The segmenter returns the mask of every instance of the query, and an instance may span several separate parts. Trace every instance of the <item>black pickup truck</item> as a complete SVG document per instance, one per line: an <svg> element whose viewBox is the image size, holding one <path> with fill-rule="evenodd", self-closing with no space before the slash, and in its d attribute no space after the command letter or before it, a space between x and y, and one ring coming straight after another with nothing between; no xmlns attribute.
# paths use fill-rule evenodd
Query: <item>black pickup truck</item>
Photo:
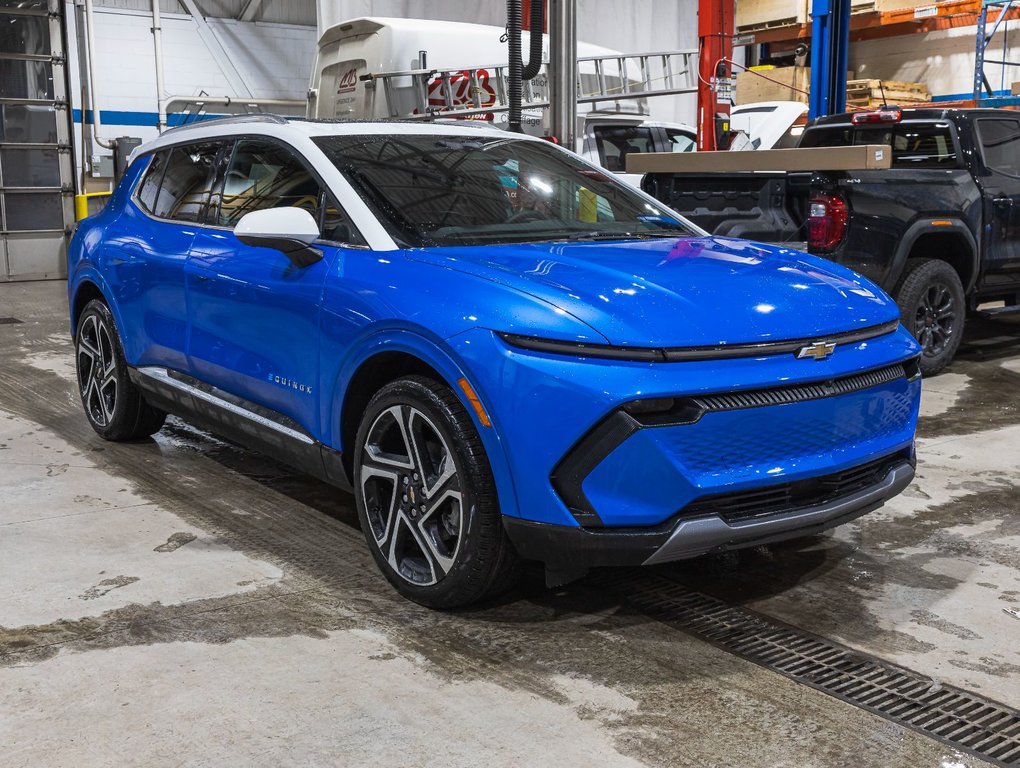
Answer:
<svg viewBox="0 0 1020 768"><path fill-rule="evenodd" d="M884 106L881 110L835 115L820 119L804 131L799 147L832 147L868 144L891 145L891 169L829 172L751 172L732 174L647 174L642 188L713 234L793 244L847 266L876 281L897 299L904 323L924 346L921 371L930 376L948 365L960 343L965 317L983 303L1005 302L991 313L1020 311L1020 112L991 109L902 109Z"/></svg>

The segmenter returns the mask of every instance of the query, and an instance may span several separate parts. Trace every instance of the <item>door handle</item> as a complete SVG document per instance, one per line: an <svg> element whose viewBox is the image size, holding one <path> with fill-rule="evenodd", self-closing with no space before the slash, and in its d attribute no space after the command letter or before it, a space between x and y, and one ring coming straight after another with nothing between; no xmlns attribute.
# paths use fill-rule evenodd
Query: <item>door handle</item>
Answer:
<svg viewBox="0 0 1020 768"><path fill-rule="evenodd" d="M996 207L1003 208L1012 208L1014 204L1014 200L1009 197L997 197L993 199L993 203Z"/></svg>

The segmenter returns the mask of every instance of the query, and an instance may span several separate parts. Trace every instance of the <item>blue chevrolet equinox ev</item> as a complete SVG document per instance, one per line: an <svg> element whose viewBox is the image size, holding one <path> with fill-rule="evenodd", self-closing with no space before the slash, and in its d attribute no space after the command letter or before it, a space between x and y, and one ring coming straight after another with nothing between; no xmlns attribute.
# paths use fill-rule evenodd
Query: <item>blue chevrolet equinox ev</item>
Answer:
<svg viewBox="0 0 1020 768"><path fill-rule="evenodd" d="M816 533L874 510L912 481L919 394L918 345L901 326L896 304L871 282L832 263L780 247L708 236L653 199L549 142L476 126L308 122L266 116L223 119L175 129L139 149L104 211L80 224L71 244L69 294L81 400L92 428L107 440L131 440L154 434L171 413L353 492L366 540L380 569L399 592L425 606L463 606L508 588L526 558L544 563L549 584L565 583L595 566L653 564Z"/></svg>

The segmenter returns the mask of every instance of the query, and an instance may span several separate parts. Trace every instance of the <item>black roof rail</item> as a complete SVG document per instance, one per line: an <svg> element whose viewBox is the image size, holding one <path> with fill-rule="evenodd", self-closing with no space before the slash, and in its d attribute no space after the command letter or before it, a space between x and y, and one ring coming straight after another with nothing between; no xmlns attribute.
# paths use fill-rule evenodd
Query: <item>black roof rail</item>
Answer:
<svg viewBox="0 0 1020 768"><path fill-rule="evenodd" d="M176 132L211 125L222 125L256 123L289 124L291 118L280 115L267 113L232 115L214 118L204 119L167 129L161 135L165 135Z"/></svg>

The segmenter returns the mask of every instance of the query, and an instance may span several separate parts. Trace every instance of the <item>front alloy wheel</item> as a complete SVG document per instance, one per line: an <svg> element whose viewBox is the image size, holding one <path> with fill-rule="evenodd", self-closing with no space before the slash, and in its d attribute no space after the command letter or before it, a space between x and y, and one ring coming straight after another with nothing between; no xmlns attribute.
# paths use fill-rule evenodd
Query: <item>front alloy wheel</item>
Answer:
<svg viewBox="0 0 1020 768"><path fill-rule="evenodd" d="M471 417L449 387L424 376L408 376L385 385L372 399L363 416L355 441L353 476L359 518L374 559L390 583L405 597L432 608L456 608L496 595L513 585L519 572L520 562L503 528L495 487L485 450Z"/></svg>
<svg viewBox="0 0 1020 768"><path fill-rule="evenodd" d="M391 568L409 583L420 586L434 585L449 573L459 550L463 528L463 499L460 487L460 479L452 452L442 434L423 412L409 405L393 405L379 414L369 429L362 455L360 482L372 535Z"/></svg>

